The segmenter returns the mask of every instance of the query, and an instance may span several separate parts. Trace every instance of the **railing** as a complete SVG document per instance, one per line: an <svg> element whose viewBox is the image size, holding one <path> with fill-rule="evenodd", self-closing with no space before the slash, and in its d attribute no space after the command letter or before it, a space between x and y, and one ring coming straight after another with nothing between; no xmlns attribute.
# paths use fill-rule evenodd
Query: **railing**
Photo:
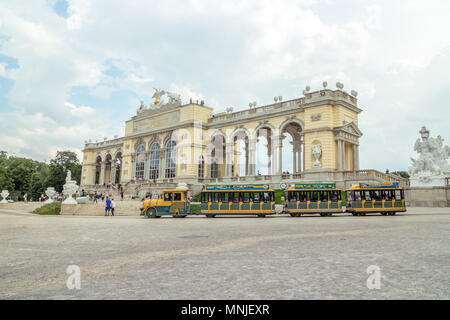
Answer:
<svg viewBox="0 0 450 320"><path fill-rule="evenodd" d="M354 180L371 178L376 180L388 182L398 182L400 186L404 187L409 186L409 179L404 178L393 174L387 174L376 170L370 169L371 170L343 171L344 179Z"/></svg>

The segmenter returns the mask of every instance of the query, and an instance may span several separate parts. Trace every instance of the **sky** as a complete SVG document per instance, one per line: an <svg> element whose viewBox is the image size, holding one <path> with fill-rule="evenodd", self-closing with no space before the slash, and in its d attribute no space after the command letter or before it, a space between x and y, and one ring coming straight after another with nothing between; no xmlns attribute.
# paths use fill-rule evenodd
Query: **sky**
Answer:
<svg viewBox="0 0 450 320"><path fill-rule="evenodd" d="M255 1L169 0L161 1L139 0L118 1L100 0L34 0L20 1L0 0L0 149L14 155L47 161L55 156L57 150L73 150L80 155L85 140L124 135L124 122L134 115L141 99L149 104L155 87L179 93L184 101L202 99L218 113L233 105L235 111L247 108L250 100L262 105L273 103L273 96L283 96L284 100L302 97L302 90L309 85L313 91L320 89L323 81L327 81L332 89L337 81L344 83L344 91L357 90L361 112L358 125L363 133L360 143L360 165L362 169L392 170L406 170L411 163L409 158L419 156L412 150L420 128L425 124L433 136L441 135L450 144L450 104L447 95L450 91L450 18L450 1L426 0L327 0Z"/></svg>

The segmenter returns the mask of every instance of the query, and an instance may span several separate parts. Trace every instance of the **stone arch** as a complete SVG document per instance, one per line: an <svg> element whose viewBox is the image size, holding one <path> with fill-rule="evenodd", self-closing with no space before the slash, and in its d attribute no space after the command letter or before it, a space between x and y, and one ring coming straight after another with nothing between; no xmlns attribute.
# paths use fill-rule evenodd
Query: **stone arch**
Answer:
<svg viewBox="0 0 450 320"><path fill-rule="evenodd" d="M283 122L280 126L277 144L278 148L278 173L296 173L304 170L305 162L305 154L303 137L304 125L303 121L295 117L290 117ZM283 155L292 155L292 160L288 157L283 157Z"/></svg>
<svg viewBox="0 0 450 320"><path fill-rule="evenodd" d="M247 128L243 127L236 128L231 134L229 141L230 141L229 145L232 150L229 150L231 159L231 163L230 176L244 176L249 175L250 169L250 145L251 133Z"/></svg>
<svg viewBox="0 0 450 320"><path fill-rule="evenodd" d="M147 149L150 150L151 146L156 142L158 142L160 146L161 144L161 138L157 135L152 136L149 140L147 145Z"/></svg>
<svg viewBox="0 0 450 320"><path fill-rule="evenodd" d="M267 169L266 174L270 175L275 173L274 163L273 159L274 155L274 146L273 144L274 140L274 136L277 130L270 122L266 121L261 123L254 129L253 136L254 141L255 145L255 174L264 174ZM264 143L266 143L264 148Z"/></svg>
<svg viewBox="0 0 450 320"><path fill-rule="evenodd" d="M121 149L117 149L114 154L113 161L113 165L111 173L111 183L115 184L116 183L121 183L122 177L123 157L123 153Z"/></svg>
<svg viewBox="0 0 450 320"><path fill-rule="evenodd" d="M153 181L155 181L159 178L160 174L160 166L161 146L160 139L152 139L151 142L152 142L149 146L149 179Z"/></svg>
<svg viewBox="0 0 450 320"><path fill-rule="evenodd" d="M103 180L103 184L107 185L108 184L111 182L111 172L112 168L113 158L110 151L107 151L106 155L105 156L104 167Z"/></svg>
<svg viewBox="0 0 450 320"><path fill-rule="evenodd" d="M279 128L279 132L281 133L287 125L292 124L290 123L295 123L299 125L301 127L302 131L304 130L305 126L302 120L298 118L294 117L295 118L289 118L282 122L282 123Z"/></svg>
<svg viewBox="0 0 450 320"><path fill-rule="evenodd" d="M94 175L93 179L94 178L93 184L96 185L100 184L100 177L102 169L103 158L101 154L99 153L98 152L95 158Z"/></svg>
<svg viewBox="0 0 450 320"><path fill-rule="evenodd" d="M221 130L217 130L210 136L210 142L207 148L207 158L209 166L209 176L213 178L217 178L225 176L226 162L226 149L227 137L225 133Z"/></svg>
<svg viewBox="0 0 450 320"><path fill-rule="evenodd" d="M145 147L146 145L144 139L140 138L135 142L134 147L134 151L136 152L139 146L143 145L144 146L144 150L145 152Z"/></svg>

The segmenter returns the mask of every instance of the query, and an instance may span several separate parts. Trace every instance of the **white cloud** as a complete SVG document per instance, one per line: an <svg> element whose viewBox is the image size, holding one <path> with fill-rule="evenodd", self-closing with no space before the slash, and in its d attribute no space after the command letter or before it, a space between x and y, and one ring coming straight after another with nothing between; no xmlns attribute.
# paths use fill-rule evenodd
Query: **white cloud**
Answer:
<svg viewBox="0 0 450 320"><path fill-rule="evenodd" d="M337 81L345 82L345 90L357 89L363 111L360 118L360 126L365 135L361 142L361 163L363 167L400 169L408 166L413 142L422 123L426 121L431 130L450 140L448 125L449 111L443 108L445 93L450 87L445 72L450 65L450 39L446 33L450 26L447 15L450 10L450 2L434 0L388 1L351 0L345 1L320 0L278 1L179 1L171 0L154 2L136 0L131 3L102 0L69 0L69 17L65 19L55 14L46 0L35 0L23 5L14 1L0 2L0 53L17 59L20 68L6 70L5 63L0 63L0 75L14 80L14 87L8 94L9 103L21 113L10 115L18 128L25 123L18 121L22 112L30 120L41 112L46 120L39 120L48 131L54 123L69 125L72 134L66 134L70 146L80 148L83 141L76 136L96 137L97 132L89 129L112 120L97 118L92 114L101 108L90 101L78 103L89 107L71 105L73 87L84 86L91 95L109 103L116 91L131 93L117 121L125 121L137 107L139 100L149 103L154 87L166 88L181 94L185 102L190 98L206 100L208 105L221 109L227 106L246 107L249 101L257 100L258 104L271 103L273 95L283 95L286 99L298 97L306 84L318 89L325 79L332 88ZM29 137L29 133L15 129L10 137ZM50 139L46 150L63 144ZM32 155L42 153L30 145L26 150ZM104 128L103 135L112 134L111 128ZM32 129L32 133L46 137L45 131L36 132ZM67 122L68 112L75 120Z"/></svg>

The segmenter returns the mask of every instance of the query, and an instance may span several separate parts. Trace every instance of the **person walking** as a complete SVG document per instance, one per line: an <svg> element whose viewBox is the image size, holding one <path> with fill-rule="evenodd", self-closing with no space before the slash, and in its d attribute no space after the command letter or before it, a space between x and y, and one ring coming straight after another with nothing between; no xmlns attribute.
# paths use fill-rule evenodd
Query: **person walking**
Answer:
<svg viewBox="0 0 450 320"><path fill-rule="evenodd" d="M26 192L24 196L23 196L25 204L26 203L28 203L28 196Z"/></svg>
<svg viewBox="0 0 450 320"><path fill-rule="evenodd" d="M98 196L97 191L95 191L93 198L93 202L95 203L99 203L97 202Z"/></svg>
<svg viewBox="0 0 450 320"><path fill-rule="evenodd" d="M114 200L114 198L112 198L111 201L111 215L114 216L114 212L115 210L116 204Z"/></svg>
<svg viewBox="0 0 450 320"><path fill-rule="evenodd" d="M122 186L120 191L121 199L123 202L124 194L123 189Z"/></svg>
<svg viewBox="0 0 450 320"><path fill-rule="evenodd" d="M111 200L110 202L109 198L106 198L105 214L105 216L109 216L111 208Z"/></svg>

